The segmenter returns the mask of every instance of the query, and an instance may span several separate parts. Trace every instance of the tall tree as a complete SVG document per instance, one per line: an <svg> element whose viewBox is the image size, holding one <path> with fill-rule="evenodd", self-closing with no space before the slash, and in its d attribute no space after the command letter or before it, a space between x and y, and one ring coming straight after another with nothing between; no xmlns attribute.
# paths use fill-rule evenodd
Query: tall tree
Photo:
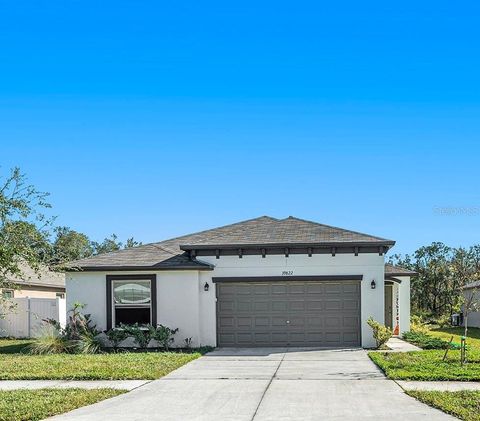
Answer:
<svg viewBox="0 0 480 421"><path fill-rule="evenodd" d="M27 264L37 270L49 252L48 240L48 229L52 221L43 212L51 206L47 201L48 193L38 191L34 186L27 183L26 177L19 168L15 168L5 177L0 177L0 288L5 287L11 277L22 275L22 264Z"/></svg>
<svg viewBox="0 0 480 421"><path fill-rule="evenodd" d="M55 238L53 242L53 250L52 263L57 265L91 256L95 250L90 239L84 234L71 229L65 226L55 228Z"/></svg>

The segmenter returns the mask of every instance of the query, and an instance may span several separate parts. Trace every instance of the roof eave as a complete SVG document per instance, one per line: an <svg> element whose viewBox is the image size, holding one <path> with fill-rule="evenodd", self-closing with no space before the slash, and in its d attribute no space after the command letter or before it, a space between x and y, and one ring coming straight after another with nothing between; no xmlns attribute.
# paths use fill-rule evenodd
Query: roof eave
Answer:
<svg viewBox="0 0 480 421"><path fill-rule="evenodd" d="M186 251L196 250L225 249L254 248L316 248L337 247L348 246L346 247L359 246L383 246L389 248L393 247L395 245L395 241L391 240L377 240L379 241L347 242L349 241L339 242L303 243L259 243L253 244L249 243L229 244L187 244L179 246L181 250Z"/></svg>
<svg viewBox="0 0 480 421"><path fill-rule="evenodd" d="M213 270L213 266L201 264L194 266L187 266L183 265L173 266L124 266L83 266L64 268L65 272L92 272L115 271L165 271L188 270L192 270L196 271L201 270Z"/></svg>

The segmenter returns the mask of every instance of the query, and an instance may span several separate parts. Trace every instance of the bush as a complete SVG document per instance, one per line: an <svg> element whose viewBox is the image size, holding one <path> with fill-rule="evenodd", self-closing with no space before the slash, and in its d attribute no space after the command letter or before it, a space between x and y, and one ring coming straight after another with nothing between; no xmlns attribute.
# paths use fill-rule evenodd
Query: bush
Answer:
<svg viewBox="0 0 480 421"><path fill-rule="evenodd" d="M424 349L446 349L449 344L448 342L439 338L432 337L424 333L411 331L412 332L405 332L403 335L403 339L407 341Z"/></svg>
<svg viewBox="0 0 480 421"><path fill-rule="evenodd" d="M152 327L151 334L152 334L152 338L156 340L165 350L168 350L170 346L174 341L173 336L178 332L179 328L173 329L166 326L160 324L155 328ZM187 345L191 343L191 337L190 340Z"/></svg>
<svg viewBox="0 0 480 421"><path fill-rule="evenodd" d="M102 351L103 344L98 335L82 334L79 339L75 341L75 347L77 352L84 354L96 354Z"/></svg>
<svg viewBox="0 0 480 421"><path fill-rule="evenodd" d="M97 353L101 351L102 344L98 337L100 332L92 322L89 314L82 314L80 310L84 308L83 304L75 303L73 309L69 311L70 315L67 319L67 324L63 330L60 325L56 320L50 319L44 319L46 325L42 331L40 336L36 338L29 348L31 353L36 354L71 353Z"/></svg>
<svg viewBox="0 0 480 421"><path fill-rule="evenodd" d="M108 339L114 350L116 350L121 342L125 340L128 336L124 329L113 328L105 333Z"/></svg>
<svg viewBox="0 0 480 421"><path fill-rule="evenodd" d="M393 333L392 329L383 325L376 321L371 317L367 321L368 325L372 328L374 338L376 342L377 348L381 347L392 337Z"/></svg>
<svg viewBox="0 0 480 421"><path fill-rule="evenodd" d="M413 332L423 334L428 334L430 330L426 323L425 324L420 316L412 315L410 319L410 331Z"/></svg>
<svg viewBox="0 0 480 421"><path fill-rule="evenodd" d="M50 354L71 353L75 347L74 343L66 338L62 331L53 325L49 324L44 327L39 337L35 339L33 343L28 346L28 350L33 354L37 354L41 355L46 354Z"/></svg>
<svg viewBox="0 0 480 421"><path fill-rule="evenodd" d="M121 324L120 329L124 330L127 337L131 336L141 349L146 349L152 338L152 328L150 325L146 326L142 326L137 323L131 325L127 325Z"/></svg>
<svg viewBox="0 0 480 421"><path fill-rule="evenodd" d="M441 328L447 327L451 325L451 316L447 314L437 318L435 321L437 325Z"/></svg>

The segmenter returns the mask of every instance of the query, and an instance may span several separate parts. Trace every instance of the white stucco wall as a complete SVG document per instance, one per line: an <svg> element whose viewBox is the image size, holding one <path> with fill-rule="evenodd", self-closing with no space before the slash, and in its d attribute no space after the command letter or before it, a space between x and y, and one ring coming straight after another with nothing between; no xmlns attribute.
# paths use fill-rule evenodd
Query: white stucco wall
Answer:
<svg viewBox="0 0 480 421"><path fill-rule="evenodd" d="M180 329L175 338L177 346L182 346L184 339L191 337L194 345L204 344L200 339L200 313L199 302L200 292L199 271L149 271L148 274L157 274L157 323ZM66 278L67 298L67 309L71 309L76 301L87 305L83 313L90 313L99 330L107 329L106 310L106 275L123 274L139 274L148 272L130 272L76 272L67 274Z"/></svg>
<svg viewBox="0 0 480 421"><path fill-rule="evenodd" d="M362 346L367 347L374 347L374 341L366 320L371 316L379 322L384 323L384 257L375 253L356 256L352 254L338 254L334 257L329 254L309 256L305 255L275 256L245 256L241 259L236 256L226 256L216 260L215 255L198 259L215 265L214 271L169 271L147 272L157 274L157 322L179 329L176 343L181 346L184 338L193 337L193 346L204 345L216 345L216 315L215 286L212 282L212 277L253 276L282 276L283 271L292 271L292 276L331 275L362 275L361 292ZM106 329L106 283L105 278L106 272L76 272L67 274L66 280L67 296L67 308L71 308L75 300L87 304L85 312L91 313L99 329ZM400 304L408 306L408 310L403 310L400 316L401 326L406 326L409 319L409 306L406 301L410 294L403 290L400 294ZM207 293L203 288L206 281L211 286ZM377 287L372 290L370 285L374 278ZM121 274L132 274L140 272L121 272ZM402 281L402 287L408 288L407 283Z"/></svg>

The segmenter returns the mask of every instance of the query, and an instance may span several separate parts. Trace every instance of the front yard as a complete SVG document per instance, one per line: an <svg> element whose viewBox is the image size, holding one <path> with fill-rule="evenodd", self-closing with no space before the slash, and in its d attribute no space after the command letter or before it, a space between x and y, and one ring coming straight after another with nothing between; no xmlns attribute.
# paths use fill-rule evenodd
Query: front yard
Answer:
<svg viewBox="0 0 480 421"><path fill-rule="evenodd" d="M425 350L418 352L399 353L373 352L369 353L370 358L384 371L388 378L402 380L438 381L445 380L468 381L480 381L480 329L472 328L469 331L469 338L467 343L469 347L468 354L468 361L463 367L460 363L460 351L456 350L450 350L445 361L442 361L445 351L443 350ZM463 328L446 328L442 329L432 330L429 335L449 341L452 335L454 336L454 342L460 342L460 337L463 332Z"/></svg>
<svg viewBox="0 0 480 421"><path fill-rule="evenodd" d="M0 421L32 421L41 420L48 417L70 411L77 408L95 403L102 400L116 396L124 392L120 390L108 389L96 389L92 390L76 389L40 389L36 390L18 390L0 391Z"/></svg>
<svg viewBox="0 0 480 421"><path fill-rule="evenodd" d="M466 391L450 392L428 391L409 391L408 394L424 403L441 410L465 421L480 421L480 391Z"/></svg>
<svg viewBox="0 0 480 421"><path fill-rule="evenodd" d="M96 380L156 379L165 375L179 367L201 356L200 352L183 353L179 352L127 352L92 354L70 354L30 355L28 349L32 340L0 339L0 380L56 380L61 379ZM119 395L125 391L109 389L50 389L28 390L16 390L0 391L0 421L27 421L40 420L53 415L59 414L109 398Z"/></svg>
<svg viewBox="0 0 480 421"><path fill-rule="evenodd" d="M173 352L147 352L143 353L127 352L96 354L65 354L43 355L31 355L27 353L26 347L30 341L8 340L0 340L0 380L47 379L106 380L157 379L202 355L198 352L187 353Z"/></svg>

